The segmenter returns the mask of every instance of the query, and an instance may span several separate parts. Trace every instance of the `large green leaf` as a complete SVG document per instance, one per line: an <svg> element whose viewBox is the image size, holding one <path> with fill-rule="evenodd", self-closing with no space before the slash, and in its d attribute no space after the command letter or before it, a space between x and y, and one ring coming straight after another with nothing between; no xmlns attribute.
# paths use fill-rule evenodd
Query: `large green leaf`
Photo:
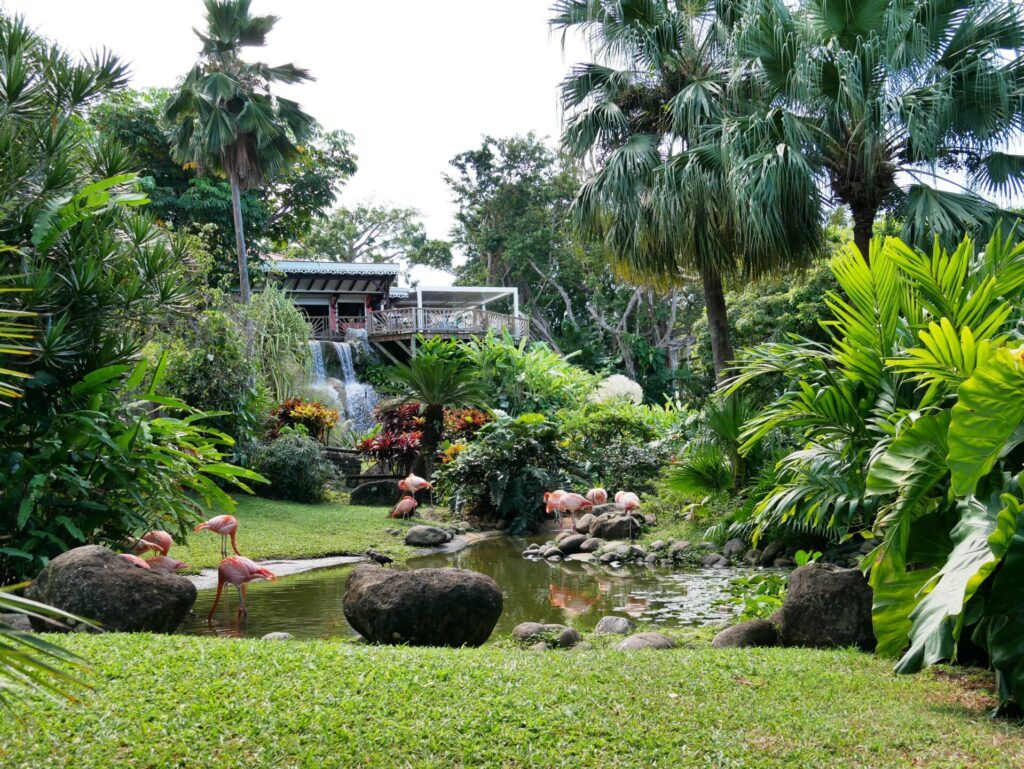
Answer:
<svg viewBox="0 0 1024 769"><path fill-rule="evenodd" d="M990 361L976 370L958 389L958 401L952 410L952 418L948 438L949 448L947 460L952 476L952 487L959 496L973 493L980 479L989 473L1011 437L1024 418L1024 369L1019 352L1003 348L997 351Z"/></svg>
<svg viewBox="0 0 1024 769"><path fill-rule="evenodd" d="M911 616L920 599L919 595L922 588L939 572L934 567L907 572L884 582L874 585L873 592L872 623L877 642L876 653L885 656L896 657L902 654L908 645L908 639L912 626Z"/></svg>
<svg viewBox="0 0 1024 769"><path fill-rule="evenodd" d="M972 497L965 504L961 520L952 533L954 549L934 581L922 589L928 592L911 615L913 625L910 633L911 647L896 666L897 673L913 673L928 665L953 657L962 624L964 607L1001 562L1017 529L1018 509L1016 500L1006 494L1002 499L993 499L987 505Z"/></svg>

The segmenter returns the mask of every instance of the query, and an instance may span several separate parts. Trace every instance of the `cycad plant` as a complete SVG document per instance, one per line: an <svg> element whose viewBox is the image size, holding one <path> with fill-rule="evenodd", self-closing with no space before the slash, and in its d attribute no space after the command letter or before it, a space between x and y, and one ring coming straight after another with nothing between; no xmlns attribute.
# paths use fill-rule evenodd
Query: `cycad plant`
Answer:
<svg viewBox="0 0 1024 769"><path fill-rule="evenodd" d="M1004 0L804 0L748 0L738 16L737 50L766 98L789 119L805 126L812 141L808 146L808 161L819 169L835 200L849 206L853 214L855 243L867 255L873 224L881 210L895 210L904 222L903 239L927 248L936 234L952 249L966 232L985 239L999 216L998 208L978 193L1020 194L1024 189L1024 156L1009 152L1009 137L1019 134L1024 108L1024 5Z"/></svg>
<svg viewBox="0 0 1024 769"><path fill-rule="evenodd" d="M420 453L413 468L416 473L430 477L444 428L444 409L480 406L485 405L486 395L481 387L478 373L454 340L431 339L425 340L420 338L415 355L406 363L394 366L388 372L392 385L403 399L420 403L423 422L423 434Z"/></svg>
<svg viewBox="0 0 1024 769"><path fill-rule="evenodd" d="M171 97L165 108L165 117L175 125L172 153L176 160L191 167L224 175L230 182L239 273L240 296L243 303L250 302L250 286L240 190L261 187L267 178L287 167L300 155L302 143L311 136L316 122L293 101L273 95L271 88L276 83L294 84L312 79L308 72L289 63L273 67L261 62L246 62L240 57L244 48L263 46L278 17L270 15L253 15L250 11L251 0L205 0L207 29L195 32L202 42L200 61L190 70L178 92Z"/></svg>
<svg viewBox="0 0 1024 769"><path fill-rule="evenodd" d="M667 0L559 0L552 23L557 30L583 32L596 61L575 66L562 85L562 103L568 119L562 139L568 153L594 166L573 203L576 220L583 230L603 243L610 259L624 277L640 283L673 284L695 271L702 282L716 377L721 378L733 356L722 280L736 274L751 278L806 259L821 246L820 195L804 151L808 138L803 125L760 101L743 71L736 68L728 7L709 1L685 4Z"/></svg>

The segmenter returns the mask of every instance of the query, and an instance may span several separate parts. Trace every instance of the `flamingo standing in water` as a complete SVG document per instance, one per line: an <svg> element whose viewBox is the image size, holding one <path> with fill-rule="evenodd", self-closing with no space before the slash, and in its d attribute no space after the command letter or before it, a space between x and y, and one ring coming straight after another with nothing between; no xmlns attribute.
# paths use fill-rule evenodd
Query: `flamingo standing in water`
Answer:
<svg viewBox="0 0 1024 769"><path fill-rule="evenodd" d="M136 542L133 548L134 554L141 555L150 550L156 551L163 556L167 556L170 549L174 543L170 534L164 531L155 530L146 533Z"/></svg>
<svg viewBox="0 0 1024 769"><path fill-rule="evenodd" d="M262 579L276 581L276 576L269 570L242 556L230 556L221 562L218 569L218 584L216 597L208 615L208 622L210 622L221 597L221 593L225 583L234 585L238 592L240 603L238 611L239 616L247 615L245 604L246 587L249 582Z"/></svg>
<svg viewBox="0 0 1024 769"><path fill-rule="evenodd" d="M584 496L574 493L563 493L559 498L557 502L557 506L560 513L568 513L571 519L572 531L576 533L576 513L581 510L592 508L595 504ZM561 530L561 516L558 523Z"/></svg>
<svg viewBox="0 0 1024 769"><path fill-rule="evenodd" d="M240 556L242 555L236 544L236 535L238 527L238 522L236 518L230 515L219 515L195 526L195 531L209 530L220 535L222 539L221 546L221 552L222 558L227 558L227 539L230 538L232 548L236 555Z"/></svg>
<svg viewBox="0 0 1024 769"><path fill-rule="evenodd" d="M585 497L595 505L602 505L607 503L608 497L607 491L603 488L591 488L586 494Z"/></svg>
<svg viewBox="0 0 1024 769"><path fill-rule="evenodd" d="M188 566L188 564L164 555L160 555L144 560L152 572L164 574L172 574Z"/></svg>
<svg viewBox="0 0 1024 769"><path fill-rule="evenodd" d="M390 514L390 518L400 518L402 519L411 517L418 503L413 496L403 496L396 505Z"/></svg>
<svg viewBox="0 0 1024 769"><path fill-rule="evenodd" d="M140 568L150 569L150 565L144 560L134 554L124 553L119 554L119 555L133 565Z"/></svg>

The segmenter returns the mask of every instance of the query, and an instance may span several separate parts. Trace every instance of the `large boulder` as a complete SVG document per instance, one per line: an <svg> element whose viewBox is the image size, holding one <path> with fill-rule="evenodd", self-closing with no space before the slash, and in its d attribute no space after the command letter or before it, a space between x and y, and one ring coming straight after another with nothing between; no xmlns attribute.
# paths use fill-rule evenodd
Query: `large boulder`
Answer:
<svg viewBox="0 0 1024 769"><path fill-rule="evenodd" d="M579 552L581 547L588 537L582 534L573 534L560 540L558 547L562 552L562 554L569 555Z"/></svg>
<svg viewBox="0 0 1024 769"><path fill-rule="evenodd" d="M636 629L636 624L627 618L609 615L600 619L595 628L595 633L600 634L608 634L627 635Z"/></svg>
<svg viewBox="0 0 1024 769"><path fill-rule="evenodd" d="M727 558L734 559L741 557L746 552L747 548L746 544L742 539L734 538L726 542L722 550L722 554Z"/></svg>
<svg viewBox="0 0 1024 769"><path fill-rule="evenodd" d="M350 625L366 639L374 643L456 647L481 645L488 639L502 612L503 600L500 588L491 578L477 572L448 568L401 571L364 566L353 570L347 580L343 611Z"/></svg>
<svg viewBox="0 0 1024 769"><path fill-rule="evenodd" d="M786 548L785 543L776 540L767 544L761 552L758 563L762 566L772 566L775 559L784 555Z"/></svg>
<svg viewBox="0 0 1024 769"><path fill-rule="evenodd" d="M414 547L431 547L443 544L453 539L451 533L438 527L427 525L416 525L409 529L405 538L405 544Z"/></svg>
<svg viewBox="0 0 1024 769"><path fill-rule="evenodd" d="M383 506L392 507L398 502L403 493L397 486L396 481L373 481L364 483L358 486L351 492L350 501L351 505L370 506Z"/></svg>
<svg viewBox="0 0 1024 769"><path fill-rule="evenodd" d="M702 557L700 562L702 567L707 568L727 568L731 565L728 558L718 553L710 553Z"/></svg>
<svg viewBox="0 0 1024 769"><path fill-rule="evenodd" d="M608 540L625 539L632 539L640 535L641 525L633 516L623 515L602 515L595 520L591 527L590 533L592 537Z"/></svg>
<svg viewBox="0 0 1024 769"><path fill-rule="evenodd" d="M783 645L816 647L849 646L854 645L866 651L874 650L875 644L871 619L872 591L862 573L857 569L842 568L829 564L811 563L797 569L790 574L786 595L780 613L780 638Z"/></svg>
<svg viewBox="0 0 1024 769"><path fill-rule="evenodd" d="M630 651L644 649L670 649L676 647L676 642L671 638L663 634L656 632L643 632L628 637L617 645L615 648L620 651Z"/></svg>
<svg viewBox="0 0 1024 769"><path fill-rule="evenodd" d="M778 626L771 621L760 619L754 619L724 629L715 636L712 642L714 648L766 647L779 645L779 633Z"/></svg>
<svg viewBox="0 0 1024 769"><path fill-rule="evenodd" d="M147 632L172 633L183 621L195 602L197 593L195 586L184 577L159 573L135 566L106 547L91 545L76 548L62 554L48 564L24 592L28 598L50 605L99 624L102 629L129 632ZM62 624L31 617L32 627L38 631L79 629L76 623Z"/></svg>
<svg viewBox="0 0 1024 769"><path fill-rule="evenodd" d="M592 513L585 513L576 521L576 528L579 533L588 534L596 518Z"/></svg>

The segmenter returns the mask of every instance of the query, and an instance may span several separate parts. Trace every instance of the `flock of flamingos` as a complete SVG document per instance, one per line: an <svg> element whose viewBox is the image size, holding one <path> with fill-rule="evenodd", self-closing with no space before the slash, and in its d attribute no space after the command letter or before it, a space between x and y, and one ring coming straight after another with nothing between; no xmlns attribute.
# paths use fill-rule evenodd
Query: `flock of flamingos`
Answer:
<svg viewBox="0 0 1024 769"><path fill-rule="evenodd" d="M239 598L238 617L248 615L245 603L246 589L249 582L264 579L273 581L277 578L272 572L242 555L237 545L238 519L227 514L214 517L196 526L195 531L210 531L221 536L221 562L218 568L218 583L216 597L207 618L210 622L219 603L225 583L236 587ZM154 530L146 533L131 546L132 553L122 553L121 557L137 567L164 574L173 574L188 565L169 556L169 552L175 541L167 531ZM608 494L604 488L593 488L583 495L559 489L544 493L545 511L557 517L559 530L563 529L563 515L569 514L572 524L572 531L576 531L577 513L608 502ZM396 484L405 493L390 513L391 518L410 518L418 505L415 494L423 490L433 490L430 482L413 473ZM620 491L614 495L614 502L629 511L640 507L640 500L634 492ZM145 560L140 556L153 550L158 554ZM227 547L229 538L235 555L228 557Z"/></svg>

